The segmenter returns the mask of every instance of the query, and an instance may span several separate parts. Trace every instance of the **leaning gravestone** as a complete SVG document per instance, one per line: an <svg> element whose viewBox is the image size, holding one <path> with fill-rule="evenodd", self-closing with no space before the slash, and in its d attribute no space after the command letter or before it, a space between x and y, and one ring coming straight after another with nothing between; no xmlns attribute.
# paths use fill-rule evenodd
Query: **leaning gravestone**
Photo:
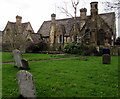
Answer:
<svg viewBox="0 0 120 99"><path fill-rule="evenodd" d="M29 66L28 61L25 59L20 60L22 61L22 65L21 69L26 69L26 70L30 69Z"/></svg>
<svg viewBox="0 0 120 99"><path fill-rule="evenodd" d="M33 78L32 74L24 70L22 70L17 73L18 84L19 88L20 96L26 99L30 99L28 98L32 99L36 99L36 90L34 84Z"/></svg>
<svg viewBox="0 0 120 99"><path fill-rule="evenodd" d="M22 60L21 62L22 58L22 57L19 50L15 49L14 51L13 49L13 56L15 63L15 67L19 67L17 68L22 67Z"/></svg>
<svg viewBox="0 0 120 99"><path fill-rule="evenodd" d="M30 69L29 66L28 61L24 59L23 60L21 54L19 50L15 49L14 51L13 49L13 55L15 63L15 67L17 67L23 69Z"/></svg>

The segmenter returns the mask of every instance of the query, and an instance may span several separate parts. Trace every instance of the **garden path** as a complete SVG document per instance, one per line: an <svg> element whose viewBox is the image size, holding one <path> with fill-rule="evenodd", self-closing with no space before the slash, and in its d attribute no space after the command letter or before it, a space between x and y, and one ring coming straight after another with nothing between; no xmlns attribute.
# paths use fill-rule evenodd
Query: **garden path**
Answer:
<svg viewBox="0 0 120 99"><path fill-rule="evenodd" d="M36 60L28 60L28 62L32 62L41 61L49 61L60 60L69 59L73 59L78 57L80 56L75 56L77 57L73 57L61 58L50 59L46 59ZM0 63L1 64L14 64L14 62L3 62L5 63Z"/></svg>

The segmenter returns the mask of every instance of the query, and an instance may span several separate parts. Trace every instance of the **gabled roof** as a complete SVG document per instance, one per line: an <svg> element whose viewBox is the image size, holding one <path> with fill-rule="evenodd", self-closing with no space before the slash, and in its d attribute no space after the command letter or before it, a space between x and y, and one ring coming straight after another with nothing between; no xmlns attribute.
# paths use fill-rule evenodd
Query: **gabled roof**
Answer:
<svg viewBox="0 0 120 99"><path fill-rule="evenodd" d="M62 19L56 20L56 25L60 25L60 24L64 25L65 29L65 33L67 33L64 35L69 35L70 32L72 28L74 23L74 19L72 18L65 18L67 19ZM113 12L109 13L99 14L100 17L104 20L105 20L105 21L109 26L110 28L114 29L114 27L113 27L115 23L115 14L116 13ZM44 21L37 33L40 34L42 34L42 36L49 36L50 31L51 21ZM77 22L79 25L80 26L79 22L80 24L80 17L77 17ZM91 18L89 17L91 16L87 16L87 19Z"/></svg>
<svg viewBox="0 0 120 99"><path fill-rule="evenodd" d="M21 32L23 33L26 29L28 25L32 26L31 25L30 22L23 23L19 24L16 24L16 22L11 22L9 20L4 30L3 31L7 28L8 25L12 31L15 31L19 29L17 29L18 27L16 26L20 26L21 28ZM32 28L33 27L31 27L31 28Z"/></svg>
<svg viewBox="0 0 120 99"><path fill-rule="evenodd" d="M68 19L64 19L56 20L56 26L59 25L63 25L65 28L65 33L68 34L69 34L70 31L72 26L73 26L74 22L73 18L66 18ZM44 21L37 33L40 34L42 34L42 36L49 36L50 31L51 21ZM79 22L79 20L77 19L78 24Z"/></svg>
<svg viewBox="0 0 120 99"><path fill-rule="evenodd" d="M98 24L100 25L100 29L104 26L102 25L105 24L104 28L107 27L107 29L109 29L113 34L113 32L112 28L108 25L110 23L108 23L99 15L98 14L97 19L100 19L97 21L95 21L95 26L96 24L98 28L99 27ZM93 22L91 18L88 18L85 24L81 30L80 32L83 33L81 32L85 33L83 31L87 30L86 29L87 26L87 29L94 29L92 28L93 26ZM104 24L102 24L102 23L103 23ZM107 31L108 31L109 30L107 30Z"/></svg>
<svg viewBox="0 0 120 99"><path fill-rule="evenodd" d="M35 43L39 43L41 39L41 35L37 33L32 33L31 35L32 39Z"/></svg>
<svg viewBox="0 0 120 99"><path fill-rule="evenodd" d="M116 23L115 16L115 12L111 12L111 13L100 14L100 16L107 24L112 30L115 35L116 33L116 25L115 27Z"/></svg>

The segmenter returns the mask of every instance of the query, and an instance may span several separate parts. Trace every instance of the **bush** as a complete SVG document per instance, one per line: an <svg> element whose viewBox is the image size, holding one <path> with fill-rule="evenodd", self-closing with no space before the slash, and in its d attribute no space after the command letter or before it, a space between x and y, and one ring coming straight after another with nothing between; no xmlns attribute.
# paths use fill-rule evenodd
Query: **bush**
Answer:
<svg viewBox="0 0 120 99"><path fill-rule="evenodd" d="M80 47L78 43L73 42L68 44L67 44L64 49L64 52L71 54L78 54L80 50L80 48L78 47Z"/></svg>
<svg viewBox="0 0 120 99"><path fill-rule="evenodd" d="M26 52L38 52L39 50L39 46L36 44L32 44L34 45L30 45L26 50Z"/></svg>
<svg viewBox="0 0 120 99"><path fill-rule="evenodd" d="M77 42L73 42L68 44L67 44L64 49L64 52L71 54L75 54L84 55L97 55L98 52L97 51L96 47L92 45L88 45L76 43Z"/></svg>
<svg viewBox="0 0 120 99"><path fill-rule="evenodd" d="M84 56L85 55L97 55L98 52L97 51L96 47L92 45L83 45L83 52L82 50Z"/></svg>
<svg viewBox="0 0 120 99"><path fill-rule="evenodd" d="M43 41L39 42L40 43L30 45L26 50L26 52L34 52L32 53L36 52L35 53L40 51L44 51L48 49L48 48L47 44Z"/></svg>

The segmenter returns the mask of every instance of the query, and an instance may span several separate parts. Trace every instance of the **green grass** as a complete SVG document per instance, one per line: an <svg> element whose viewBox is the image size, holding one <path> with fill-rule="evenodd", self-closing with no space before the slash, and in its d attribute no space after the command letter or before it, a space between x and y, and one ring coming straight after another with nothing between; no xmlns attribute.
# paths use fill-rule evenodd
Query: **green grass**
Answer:
<svg viewBox="0 0 120 99"><path fill-rule="evenodd" d="M0 98L2 98L2 64L0 64ZM2 53L0 51L0 63L2 63L2 59L1 56L2 58Z"/></svg>
<svg viewBox="0 0 120 99"><path fill-rule="evenodd" d="M112 63L108 65L102 64L102 59L101 57L93 56L87 56L88 60L87 61L81 60L78 59L80 58L63 60L50 61L30 62L29 63L31 69L29 70L28 71L33 74L35 83L35 85L37 92L37 97L114 97L118 96L118 57L116 56L112 56L111 62ZM19 96L17 80L16 79L16 73L20 70L18 69L13 67L13 64L5 64L2 66L3 70L3 91L3 97L17 97Z"/></svg>

